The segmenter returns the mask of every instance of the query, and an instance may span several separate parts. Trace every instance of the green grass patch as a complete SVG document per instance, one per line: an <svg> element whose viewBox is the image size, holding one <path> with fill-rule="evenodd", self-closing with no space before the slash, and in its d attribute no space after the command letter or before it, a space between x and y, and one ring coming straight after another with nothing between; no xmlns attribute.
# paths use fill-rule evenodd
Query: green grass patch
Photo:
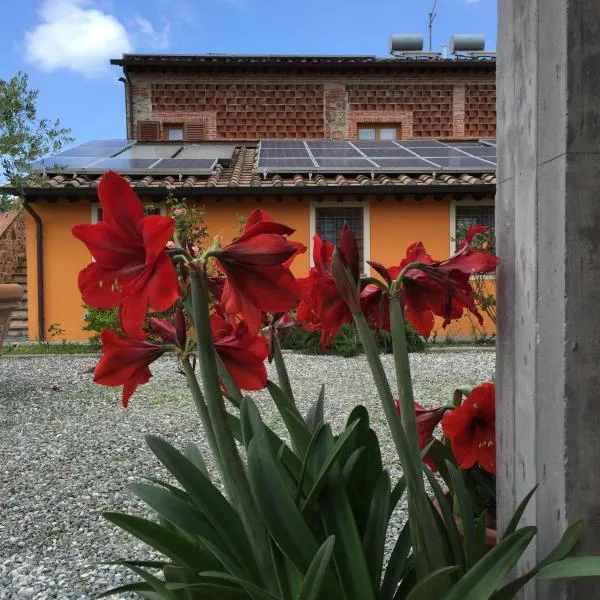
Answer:
<svg viewBox="0 0 600 600"><path fill-rule="evenodd" d="M37 343L9 344L2 347L2 355L6 357L24 355L46 355L69 354L80 354L101 353L101 348L99 344L89 343L63 343Z"/></svg>

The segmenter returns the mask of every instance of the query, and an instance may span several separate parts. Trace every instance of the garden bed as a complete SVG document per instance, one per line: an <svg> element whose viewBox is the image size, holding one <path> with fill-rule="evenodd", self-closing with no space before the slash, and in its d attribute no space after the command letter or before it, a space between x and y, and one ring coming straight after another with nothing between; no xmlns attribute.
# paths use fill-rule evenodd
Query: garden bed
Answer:
<svg viewBox="0 0 600 600"><path fill-rule="evenodd" d="M98 564L119 557L143 557L142 545L100 518L104 510L139 511L142 506L126 488L127 482L148 475L164 477L164 473L145 445L143 436L148 433L161 435L180 448L191 440L204 447L201 429L186 388L185 379L176 372L176 358L167 356L152 365L154 377L151 383L138 389L126 411L119 406L120 389L95 386L91 372L97 359L88 357L58 356L19 360L8 355L0 359L0 488L2 492L0 519L0 597L14 599L86 599L133 578L123 568ZM371 376L362 357L310 356L286 352L286 357L300 409L303 413L316 398L322 381L326 382L326 416L335 428L340 429L355 404L366 404L381 441L382 451L395 479L400 474ZM412 355L416 399L426 406L449 400L456 385L473 384L492 379L495 354L483 350L466 353L448 351ZM268 424L279 423L279 416L266 392L253 394ZM382 358L390 379L394 379L391 355ZM404 517L400 510L392 527L398 526Z"/></svg>

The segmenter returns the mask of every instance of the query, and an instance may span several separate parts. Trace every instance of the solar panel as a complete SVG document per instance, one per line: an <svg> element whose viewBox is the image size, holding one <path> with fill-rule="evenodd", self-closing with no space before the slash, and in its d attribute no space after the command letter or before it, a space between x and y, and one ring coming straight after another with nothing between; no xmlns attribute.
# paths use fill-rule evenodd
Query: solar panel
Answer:
<svg viewBox="0 0 600 600"><path fill-rule="evenodd" d="M314 149L322 149L327 148L332 149L347 148L351 148L349 142L345 141L323 140L310 140L312 141L307 141L307 145L311 151Z"/></svg>
<svg viewBox="0 0 600 600"><path fill-rule="evenodd" d="M374 160L381 169L391 172L430 172L436 169L436 166L425 160L418 158L375 158Z"/></svg>
<svg viewBox="0 0 600 600"><path fill-rule="evenodd" d="M260 157L255 170L269 172L291 172L312 171L317 169L312 159L308 158L264 158Z"/></svg>
<svg viewBox="0 0 600 600"><path fill-rule="evenodd" d="M102 159L87 167L84 171L91 172L96 172L100 173L106 170L127 171L145 171L158 161L154 158L108 158L106 159Z"/></svg>
<svg viewBox="0 0 600 600"><path fill-rule="evenodd" d="M78 147L61 152L53 156L52 158L81 157L91 157L102 158L109 157L117 150L111 150L110 148L94 147Z"/></svg>
<svg viewBox="0 0 600 600"><path fill-rule="evenodd" d="M215 166L217 159L193 159L168 158L160 160L149 169L151 172L170 173L181 173L196 174L211 173Z"/></svg>
<svg viewBox="0 0 600 600"><path fill-rule="evenodd" d="M455 157L449 158L443 158L443 157L432 159L439 165L442 170L454 172L459 171L478 171L489 172L495 170L495 164L484 160L466 156L459 158Z"/></svg>
<svg viewBox="0 0 600 600"><path fill-rule="evenodd" d="M353 171L371 171L377 168L372 162L364 158L332 158L325 157L316 159L318 165L321 169L326 170Z"/></svg>
<svg viewBox="0 0 600 600"><path fill-rule="evenodd" d="M462 148L463 151L480 158L496 158L496 148L492 147L479 146L475 147L466 147Z"/></svg>
<svg viewBox="0 0 600 600"><path fill-rule="evenodd" d="M236 148L240 144L232 143L203 143L198 144L185 145L181 151L177 153L175 158L198 159L214 159L231 160L233 154Z"/></svg>
<svg viewBox="0 0 600 600"><path fill-rule="evenodd" d="M260 158L310 158L308 151L304 148L288 148L266 149L261 148L260 153Z"/></svg>
<svg viewBox="0 0 600 600"><path fill-rule="evenodd" d="M398 148L397 144L390 140L357 140L351 142L353 146L361 149L380 148L384 149L387 148Z"/></svg>
<svg viewBox="0 0 600 600"><path fill-rule="evenodd" d="M260 148L263 149L286 148L305 148L305 145L303 141L293 140L262 140L260 143Z"/></svg>
<svg viewBox="0 0 600 600"><path fill-rule="evenodd" d="M340 147L334 148L330 147L316 148L311 148L311 154L316 158L324 157L333 158L360 158L362 157L361 153L357 150L353 148L349 147Z"/></svg>
<svg viewBox="0 0 600 600"><path fill-rule="evenodd" d="M41 170L51 172L69 170L76 170L96 162L100 158L96 157L65 157L53 156L35 162L30 165L31 170Z"/></svg>
<svg viewBox="0 0 600 600"><path fill-rule="evenodd" d="M455 157L459 158L467 155L458 149L446 147L438 147L440 148L428 147L426 148L422 147L414 150L417 154L423 157L431 158L436 157L444 157L448 158Z"/></svg>
<svg viewBox="0 0 600 600"><path fill-rule="evenodd" d="M119 139L108 139L106 140L92 140L80 145L80 147L94 146L103 147L109 146L112 147L121 147L126 146L134 142L133 140Z"/></svg>
<svg viewBox="0 0 600 600"><path fill-rule="evenodd" d="M415 154L404 148L391 147L389 148L366 148L362 149L365 155L366 155L370 158L383 157L387 158L414 157Z"/></svg>
<svg viewBox="0 0 600 600"><path fill-rule="evenodd" d="M150 144L136 144L131 147L118 154L115 158L122 159L128 158L135 159L140 159L151 158L155 159L166 158L171 158L182 148L181 144L158 145Z"/></svg>
<svg viewBox="0 0 600 600"><path fill-rule="evenodd" d="M428 148L435 147L447 147L443 144L435 140L406 140L402 141L395 141L396 144L402 147L413 148L420 148L424 147Z"/></svg>

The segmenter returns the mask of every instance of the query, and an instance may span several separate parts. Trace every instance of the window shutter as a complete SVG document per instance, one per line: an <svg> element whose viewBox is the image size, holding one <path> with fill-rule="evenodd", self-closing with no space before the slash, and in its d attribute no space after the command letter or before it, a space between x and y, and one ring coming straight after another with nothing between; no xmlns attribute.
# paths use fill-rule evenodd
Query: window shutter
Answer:
<svg viewBox="0 0 600 600"><path fill-rule="evenodd" d="M137 122L138 136L138 141L148 142L153 141L160 141L160 125L161 125L159 121L146 120L142 120Z"/></svg>
<svg viewBox="0 0 600 600"><path fill-rule="evenodd" d="M201 141L206 139L206 124L201 122L197 123L184 123L184 141L188 141L192 142L197 141Z"/></svg>

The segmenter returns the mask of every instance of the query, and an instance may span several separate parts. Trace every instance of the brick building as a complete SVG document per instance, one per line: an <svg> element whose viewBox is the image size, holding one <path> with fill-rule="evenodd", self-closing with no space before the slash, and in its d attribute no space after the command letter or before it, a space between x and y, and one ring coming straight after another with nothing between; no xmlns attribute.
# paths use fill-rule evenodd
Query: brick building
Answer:
<svg viewBox="0 0 600 600"><path fill-rule="evenodd" d="M325 57L321 56L188 56L126 55L110 62L122 67L125 86L128 138L142 141L179 140L194 142L205 140L316 139L352 139L382 136L390 138L494 138L496 124L495 99L495 60L422 60L360 56Z"/></svg>
<svg viewBox="0 0 600 600"><path fill-rule="evenodd" d="M126 177L142 199L166 214L165 197L170 194L203 204L208 232L233 236L237 218L259 205L296 230L295 238L307 245L310 251L296 259L292 268L299 277L305 275L312 261L311 241L315 233L334 242L344 221L348 221L359 237L365 273L371 258L387 265L398 264L410 242L422 240L434 258L444 258L454 247L457 227L475 222L493 224L495 184L495 63L494 59L382 58L363 56L192 56L126 55L111 62L122 68L127 120L126 140L96 140L36 163L33 168L45 171L48 178L25 189L27 242L28 318L29 338L44 338L49 325L59 323L67 339L85 339L83 307L77 286L77 273L91 260L85 247L71 236L71 225L101 220L96 188L103 171L111 167ZM469 335L473 324L466 318L448 332L452 335ZM196 170L192 166L207 163L211 166ZM283 158L267 159L269 152Z"/></svg>

